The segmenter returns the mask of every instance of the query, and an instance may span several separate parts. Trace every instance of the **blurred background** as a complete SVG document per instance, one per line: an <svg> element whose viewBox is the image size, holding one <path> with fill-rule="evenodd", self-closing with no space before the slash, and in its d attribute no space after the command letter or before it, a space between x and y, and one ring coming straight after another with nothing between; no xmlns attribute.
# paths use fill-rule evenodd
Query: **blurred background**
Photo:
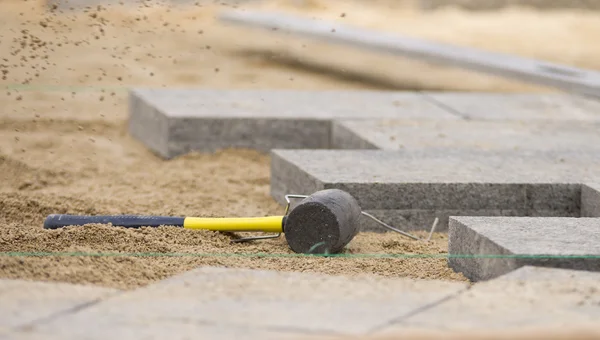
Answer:
<svg viewBox="0 0 600 340"><path fill-rule="evenodd" d="M229 1L173 0L162 2L127 0L1 0L0 27L2 84L16 91L20 85L103 86L181 86L223 88L362 88L400 90L512 91L548 91L548 89L441 65L434 65L354 47L337 45L245 27L227 25L216 19L218 13L237 8L281 11L309 18L319 18L363 28L506 53L591 69L600 70L600 47L597 43L600 33L600 1L566 0L266 0Z"/></svg>

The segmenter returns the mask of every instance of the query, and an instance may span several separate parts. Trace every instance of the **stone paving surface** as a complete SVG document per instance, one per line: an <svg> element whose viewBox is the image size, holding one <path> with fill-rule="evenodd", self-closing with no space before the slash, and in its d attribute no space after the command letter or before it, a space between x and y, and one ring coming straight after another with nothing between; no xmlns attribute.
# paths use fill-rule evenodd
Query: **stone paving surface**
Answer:
<svg viewBox="0 0 600 340"><path fill-rule="evenodd" d="M389 334L400 333L405 329L448 330L446 331L484 330L490 332L512 329L524 329L536 327L540 329L553 328L574 329L581 327L599 329L597 323L600 318L600 289L598 285L600 273L550 268L539 268L527 266L493 280L475 284L472 288L453 298L443 302L428 310L405 319L379 332L381 334Z"/></svg>
<svg viewBox="0 0 600 340"><path fill-rule="evenodd" d="M70 339L104 339L109 335L119 337L133 331L138 336L158 332L164 336L177 333L177 338L187 335L200 335L236 338L243 335L247 338L283 338L287 335L318 334L323 335L362 334L417 311L425 306L434 304L465 289L467 285L461 282L420 281L405 279L349 278L315 274L291 273L280 273L272 271L214 268L196 269L135 291L123 294L62 318L43 323L33 328L36 333L53 334ZM70 324L81 325L75 328L65 326ZM219 334L226 329L230 330L223 334Z"/></svg>
<svg viewBox="0 0 600 340"><path fill-rule="evenodd" d="M491 279L510 272L524 265L531 265L592 271L600 271L600 218L569 218L493 217L451 217L449 231L449 255L471 255L475 257L454 257L449 260L450 267L474 281ZM525 257L520 258L512 257L493 258L494 255L520 255Z"/></svg>
<svg viewBox="0 0 600 340"><path fill-rule="evenodd" d="M347 120L335 122L333 128L333 144L338 149L362 149L409 150L435 148L446 148L454 150L484 150L488 151L533 150L541 151L550 150L558 151L581 150L600 150L600 122L578 121L579 120L561 121L535 120L531 121L519 120L418 120L385 119L364 121Z"/></svg>
<svg viewBox="0 0 600 340"><path fill-rule="evenodd" d="M350 278L308 273L284 273L272 271L203 267L170 278L149 286L117 294L96 303L63 313L55 317L37 320L25 329L0 332L0 336L9 335L11 339L165 339L213 338L218 339L346 339L350 336L375 339L380 335L396 335L411 331L503 330L534 326L584 326L595 325L600 315L600 290L597 283L600 278L600 273L546 268L524 267L494 280L477 283L469 288L466 283L365 277Z"/></svg>
<svg viewBox="0 0 600 340"><path fill-rule="evenodd" d="M357 199L362 208L387 222L405 229L428 229L436 216L440 218L439 230L447 230L448 215L501 216L554 216L579 217L581 208L581 182L592 182L600 176L600 164L597 152L584 151L558 152L553 151L539 152L531 150L486 152L481 150L457 150L429 148L420 150L276 150L272 151L271 186L272 196L283 204L282 198L285 193L309 194L317 190L335 188L347 191ZM366 219L362 229L376 229Z"/></svg>
<svg viewBox="0 0 600 340"><path fill-rule="evenodd" d="M118 290L100 287L48 282L35 282L23 280L14 280L2 279L0 283L0 329L11 330L22 328L43 320L49 319L99 301L117 294Z"/></svg>
<svg viewBox="0 0 600 340"><path fill-rule="evenodd" d="M382 148L395 149L404 143L386 139L385 135L402 134L403 140L409 134L406 147L453 144L485 147L486 142L499 147L507 140L512 145L547 148L564 147L558 142L573 139L567 143L572 147L580 145L588 148L596 144L595 125L587 126L582 122L600 122L600 102L565 94L475 94L427 92L423 94L407 92L366 91L233 90L178 89L133 89L130 94L130 133L163 158L171 158L193 150L212 151L227 147L249 147L264 151L275 149ZM384 130L378 134L376 129L361 128L361 122L366 122L367 126L373 127L386 118ZM443 135L456 135L442 141L437 130L444 129ZM406 129L424 120L418 131ZM494 134L485 134L485 130L501 132L505 139ZM483 120L469 125L460 120ZM353 127L359 127L358 140L352 131ZM522 121L535 121L537 125L527 125ZM594 136L587 145L585 137ZM340 123L348 120L358 120L358 122ZM527 133L541 134L539 138ZM583 135L576 135L580 127ZM559 122L565 123L561 130Z"/></svg>
<svg viewBox="0 0 600 340"><path fill-rule="evenodd" d="M410 119L460 119L458 117L418 94L407 92L347 91L242 90L236 90L134 89L130 95L130 133L162 157L171 158L193 150L210 151L226 147L246 147L266 151L275 148L301 148L314 149L331 148L331 121L337 119L405 118Z"/></svg>

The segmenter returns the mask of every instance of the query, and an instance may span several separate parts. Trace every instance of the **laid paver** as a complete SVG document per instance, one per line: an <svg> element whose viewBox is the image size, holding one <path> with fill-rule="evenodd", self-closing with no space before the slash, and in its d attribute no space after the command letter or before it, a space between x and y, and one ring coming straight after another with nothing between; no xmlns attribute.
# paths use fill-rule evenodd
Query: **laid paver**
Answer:
<svg viewBox="0 0 600 340"><path fill-rule="evenodd" d="M473 287L431 308L406 318L377 332L378 335L393 334L401 334L408 329L425 329L431 331L485 331L489 332L528 329L564 329L573 331L593 328L599 331L597 321L600 317L600 290L598 286L600 273L561 269L526 266L508 274L489 281L476 283Z"/></svg>
<svg viewBox="0 0 600 340"><path fill-rule="evenodd" d="M500 150L492 152L479 150L460 150L428 148L417 150L272 150L271 193L274 199L284 205L283 195L288 193L309 194L321 189L336 188L347 191L355 197L362 208L387 222L409 230L428 230L436 216L440 218L439 230L447 229L448 216L555 216L578 217L581 212L581 182L592 182L600 176L600 164L597 153L573 150L568 152L523 150ZM381 229L365 218L362 229Z"/></svg>
<svg viewBox="0 0 600 340"><path fill-rule="evenodd" d="M467 119L494 120L569 120L600 121L600 101L596 99L590 99L579 96L569 95L560 93L554 94L498 93L476 93L426 92L425 95L429 98L448 108Z"/></svg>
<svg viewBox="0 0 600 340"><path fill-rule="evenodd" d="M220 331L230 328L233 338L285 338L285 336L316 335L362 334L398 318L408 315L425 306L433 304L466 288L465 283L367 277L343 277L304 273L287 273L272 271L204 267L196 269L170 278L152 285L118 296L75 313L34 327L36 333L53 334L69 338L104 339L108 336L120 338L126 334L136 334L136 338L156 331L165 336L171 334L181 338L182 334L205 335L212 338ZM73 329L72 324L80 325Z"/></svg>
<svg viewBox="0 0 600 340"><path fill-rule="evenodd" d="M526 265L573 269L591 271L600 271L600 218L514 217L492 217L458 216L450 218L449 229L449 265L454 271L461 272L472 281L488 280L510 272Z"/></svg>
<svg viewBox="0 0 600 340"><path fill-rule="evenodd" d="M600 217L600 184L596 183L587 183L582 186L582 204L581 211L582 209L581 217Z"/></svg>
<svg viewBox="0 0 600 340"><path fill-rule="evenodd" d="M600 122L578 121L555 121L539 120L528 121L506 120L413 120L383 119L379 120L362 121L348 120L334 122L332 129L334 147L342 149L377 149L394 150L405 149L450 148L457 150L471 149L492 151L499 150L520 150L524 149L565 151L572 150L600 150Z"/></svg>
<svg viewBox="0 0 600 340"><path fill-rule="evenodd" d="M161 157L170 158L192 151L212 151L223 148L243 147L266 151L275 148L297 148L316 149L331 148L331 119L344 119L408 118L413 119L461 119L416 93L406 92L349 91L244 90L147 89L135 89L130 92L130 111L129 132Z"/></svg>
<svg viewBox="0 0 600 340"><path fill-rule="evenodd" d="M27 326L42 320L58 316L69 311L94 303L117 294L119 290L101 287L61 283L3 279L0 282L0 328L13 329Z"/></svg>

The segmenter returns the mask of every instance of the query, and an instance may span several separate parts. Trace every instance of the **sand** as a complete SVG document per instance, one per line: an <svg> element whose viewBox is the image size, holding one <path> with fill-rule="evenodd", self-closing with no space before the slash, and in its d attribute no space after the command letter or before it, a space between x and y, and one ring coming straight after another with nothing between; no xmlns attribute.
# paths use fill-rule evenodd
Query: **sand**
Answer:
<svg viewBox="0 0 600 340"><path fill-rule="evenodd" d="M466 281L464 277L450 270L443 258L386 259L266 257L247 256L258 253L292 255L283 239L233 245L228 234L168 228L133 230L97 225L50 231L42 230L43 219L50 213L95 214L153 214L187 216L260 216L283 213L269 195L269 156L250 150L224 150L214 154L191 154L169 161L159 159L126 133L128 86L169 86L231 88L361 89L426 89L504 91L543 91L547 89L361 51L284 38L238 28L226 28L214 22L214 14L225 6L205 5L174 9L163 7L123 7L77 12L45 12L37 1L3 0L0 16L0 132L0 252L168 253L213 254L209 256L164 257L104 256L0 256L0 277L93 284L124 289L133 289L201 265L214 265L356 275L372 275ZM600 70L600 47L592 42L600 33L600 23L594 13L563 11L540 15L531 10L511 9L493 14L474 14L451 9L422 15L403 5L366 6L364 2L308 1L296 8L290 0L252 6L303 13L373 28L557 61ZM443 254L447 252L447 235L436 234L431 242L419 243L395 234L367 234L358 236L349 246L348 254ZM381 20L382 15L389 15L394 20Z"/></svg>

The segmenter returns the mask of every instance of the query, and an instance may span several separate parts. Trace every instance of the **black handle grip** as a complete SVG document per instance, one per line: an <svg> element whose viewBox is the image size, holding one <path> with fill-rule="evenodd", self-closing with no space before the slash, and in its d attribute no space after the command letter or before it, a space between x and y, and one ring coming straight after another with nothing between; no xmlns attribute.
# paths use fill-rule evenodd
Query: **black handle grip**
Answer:
<svg viewBox="0 0 600 340"><path fill-rule="evenodd" d="M152 227L158 227L163 225L183 227L185 217L179 217L146 216L130 215L122 215L94 216L78 215L52 214L47 217L44 223L44 229L56 229L68 226L81 226L87 224L111 224L114 226L129 228Z"/></svg>

